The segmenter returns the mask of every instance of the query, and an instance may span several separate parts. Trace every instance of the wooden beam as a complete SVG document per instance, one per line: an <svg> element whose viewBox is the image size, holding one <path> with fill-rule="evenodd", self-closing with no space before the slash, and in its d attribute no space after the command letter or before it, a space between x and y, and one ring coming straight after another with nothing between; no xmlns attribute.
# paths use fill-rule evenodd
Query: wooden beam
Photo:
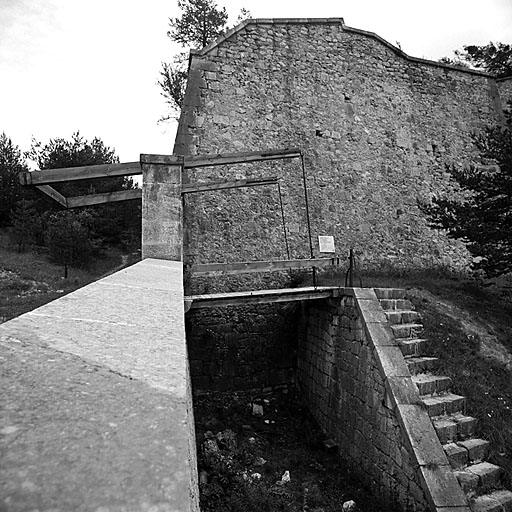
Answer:
<svg viewBox="0 0 512 512"><path fill-rule="evenodd" d="M48 185L40 185L35 188L58 203L65 208L69 207L68 206L66 197L61 194L56 190L52 187Z"/></svg>
<svg viewBox="0 0 512 512"><path fill-rule="evenodd" d="M246 163L258 161L276 160L280 159L301 157L301 152L299 149L294 148L288 149L248 152L239 153L209 154L194 156L185 156L184 167L185 169L209 166L226 165L240 163Z"/></svg>
<svg viewBox="0 0 512 512"><path fill-rule="evenodd" d="M270 177L268 178L251 178L239 180L227 181L222 181L205 183L183 184L181 193L183 194L208 191L236 188L258 186L270 185L278 183L278 177Z"/></svg>
<svg viewBox="0 0 512 512"><path fill-rule="evenodd" d="M141 174L141 167L139 162L127 162L129 163L107 164L56 169L50 169L39 171L20 173L20 182L24 185L38 185L61 182L87 179L112 177Z"/></svg>
<svg viewBox="0 0 512 512"><path fill-rule="evenodd" d="M197 264L191 265L185 270L189 270L192 275L207 275L219 273L227 275L260 272L271 272L291 269L310 268L314 267L321 268L338 265L340 259L336 258L320 258L318 259L305 259L287 260L265 261L240 262L234 263L217 263Z"/></svg>
<svg viewBox="0 0 512 512"><path fill-rule="evenodd" d="M333 297L338 297L342 293L342 289L338 287L306 287L299 288L268 290L223 293L204 295L185 296L185 303L188 309L193 309L252 304L272 303L311 300L318 300Z"/></svg>
<svg viewBox="0 0 512 512"><path fill-rule="evenodd" d="M142 189L131 189L129 190L117 191L109 193L104 193L70 197L67 198L67 208L73 208L120 201L138 199L142 198Z"/></svg>

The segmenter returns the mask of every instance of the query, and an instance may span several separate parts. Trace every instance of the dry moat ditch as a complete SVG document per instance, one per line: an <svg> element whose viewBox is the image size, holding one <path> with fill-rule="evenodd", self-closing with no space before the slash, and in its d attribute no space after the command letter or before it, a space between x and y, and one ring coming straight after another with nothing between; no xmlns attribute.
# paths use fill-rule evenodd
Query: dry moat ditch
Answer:
<svg viewBox="0 0 512 512"><path fill-rule="evenodd" d="M302 404L299 395L294 391L286 390L263 395L245 392L232 392L228 393L212 392L196 396L194 400L201 510L205 512L272 512L276 511L299 512L335 512L342 511L373 512L391 510L382 506L369 490L361 487L344 465L343 456L334 448L326 446L326 438L307 409Z"/></svg>

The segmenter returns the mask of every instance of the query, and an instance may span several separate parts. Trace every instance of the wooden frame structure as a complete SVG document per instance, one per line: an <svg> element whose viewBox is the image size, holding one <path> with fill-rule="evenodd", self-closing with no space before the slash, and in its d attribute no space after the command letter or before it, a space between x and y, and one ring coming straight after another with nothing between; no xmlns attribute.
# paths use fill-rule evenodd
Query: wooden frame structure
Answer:
<svg viewBox="0 0 512 512"><path fill-rule="evenodd" d="M65 197L50 185L52 184L73 181L135 175L142 175L142 164L149 163L155 164L180 165L184 170L208 166L230 165L238 163L244 163L301 157L303 153L298 149L288 149L234 153L209 154L186 157L170 155L154 155L140 154L140 161L115 164L106 164L24 172L19 174L20 183L24 186L32 186L64 208L73 208L126 200L140 199L142 195L141 189L136 189L71 197ZM183 184L182 189L182 194L232 188L278 184L277 176L269 178L253 178L242 180L189 184Z"/></svg>
<svg viewBox="0 0 512 512"><path fill-rule="evenodd" d="M293 269L313 269L314 289L294 289L288 293L271 290L264 292L241 292L237 294L221 294L222 297L211 296L189 297L197 304L191 307L210 307L228 303L232 304L237 296L236 303L275 302L332 296L334 288L330 287L322 291L316 285L316 269L339 265L339 258L314 258L311 237L306 179L303 155L299 148L286 149L232 153L210 154L192 156L156 155L140 154L140 162L95 165L27 172L19 173L20 183L25 186L33 186L64 208L73 208L142 198L142 189L136 189L71 197L66 197L53 188L52 184L72 181L135 175L141 175L143 164L179 165L183 171L202 167L227 165L295 158L301 158L310 249L312 256L308 259L296 259L226 263L214 263L185 265L185 269L193 275L203 276L214 275L233 275L245 273L283 271ZM181 190L182 197L187 194L236 188L272 185L280 186L278 176L183 184ZM210 301L208 306L204 306L205 301ZM288 243L286 239L288 257L289 255ZM312 290L317 290L312 297Z"/></svg>

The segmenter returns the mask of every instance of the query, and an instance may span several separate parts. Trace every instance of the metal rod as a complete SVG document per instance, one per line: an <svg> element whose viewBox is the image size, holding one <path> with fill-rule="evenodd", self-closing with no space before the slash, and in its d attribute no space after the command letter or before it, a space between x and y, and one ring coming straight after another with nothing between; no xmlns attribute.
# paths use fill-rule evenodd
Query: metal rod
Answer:
<svg viewBox="0 0 512 512"><path fill-rule="evenodd" d="M302 171L304 190L305 202L308 233L311 259L314 257L312 241L311 228L310 218L309 213L309 204L307 190L307 183L305 170L304 157L301 150L301 157ZM316 285L317 287L316 270L314 266L312 270L313 280L313 284L316 289Z"/></svg>
<svg viewBox="0 0 512 512"><path fill-rule="evenodd" d="M305 202L306 212L308 232L309 241L310 249L310 255L312 259L314 257L312 240L311 231L311 227L309 211L309 206L307 190L307 185L305 169L304 158L301 151L301 155L302 171L304 188Z"/></svg>
<svg viewBox="0 0 512 512"><path fill-rule="evenodd" d="M280 184L279 181L277 183L279 196L283 227L285 242L286 246L287 258L291 259L290 255L290 251L288 241L286 228L284 212L282 197Z"/></svg>

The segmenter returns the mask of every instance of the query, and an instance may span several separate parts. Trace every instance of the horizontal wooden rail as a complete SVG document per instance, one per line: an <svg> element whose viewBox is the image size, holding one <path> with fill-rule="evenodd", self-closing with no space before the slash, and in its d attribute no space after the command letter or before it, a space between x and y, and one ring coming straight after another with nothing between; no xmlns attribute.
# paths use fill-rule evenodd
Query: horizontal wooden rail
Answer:
<svg viewBox="0 0 512 512"><path fill-rule="evenodd" d="M249 291L222 293L203 295L185 296L185 311L192 309L207 308L234 305L259 304L311 300L316 300L340 296L343 292L343 288L335 287L305 287L303 288L297 288Z"/></svg>
<svg viewBox="0 0 512 512"><path fill-rule="evenodd" d="M276 184L278 183L278 177L270 177L268 178L251 178L239 180L225 181L221 181L205 183L183 184L181 192L182 194L228 189L246 187L260 186Z"/></svg>
<svg viewBox="0 0 512 512"><path fill-rule="evenodd" d="M197 264L186 266L185 270L194 275L207 275L220 273L227 275L261 272L270 272L304 268L322 268L339 265L339 258L320 258L318 259L305 259L287 260L242 262L232 263L217 263Z"/></svg>
<svg viewBox="0 0 512 512"><path fill-rule="evenodd" d="M96 178L102 178L141 174L141 167L139 162L127 162L129 163L109 164L95 165L55 169L20 173L19 177L21 185L39 185L62 182Z"/></svg>
<svg viewBox="0 0 512 512"><path fill-rule="evenodd" d="M142 189L131 189L129 190L118 191L107 193L92 194L67 198L67 208L73 208L120 201L136 199L142 199Z"/></svg>
<svg viewBox="0 0 512 512"><path fill-rule="evenodd" d="M140 154L140 161L115 164L106 164L42 170L29 172L25 172L18 174L21 185L42 185L54 183L87 179L112 177L142 174L141 164L148 164L179 165L185 168L194 168L208 166L226 165L238 163L243 163L301 157L302 153L298 148L288 149L234 153L208 154L186 157L170 155L160 155Z"/></svg>
<svg viewBox="0 0 512 512"><path fill-rule="evenodd" d="M289 158L296 158L301 156L301 152L298 148L289 149L262 151L235 153L207 154L203 155L185 157L184 164L184 169L208 166L226 165L238 163L245 163L270 160L275 160Z"/></svg>

